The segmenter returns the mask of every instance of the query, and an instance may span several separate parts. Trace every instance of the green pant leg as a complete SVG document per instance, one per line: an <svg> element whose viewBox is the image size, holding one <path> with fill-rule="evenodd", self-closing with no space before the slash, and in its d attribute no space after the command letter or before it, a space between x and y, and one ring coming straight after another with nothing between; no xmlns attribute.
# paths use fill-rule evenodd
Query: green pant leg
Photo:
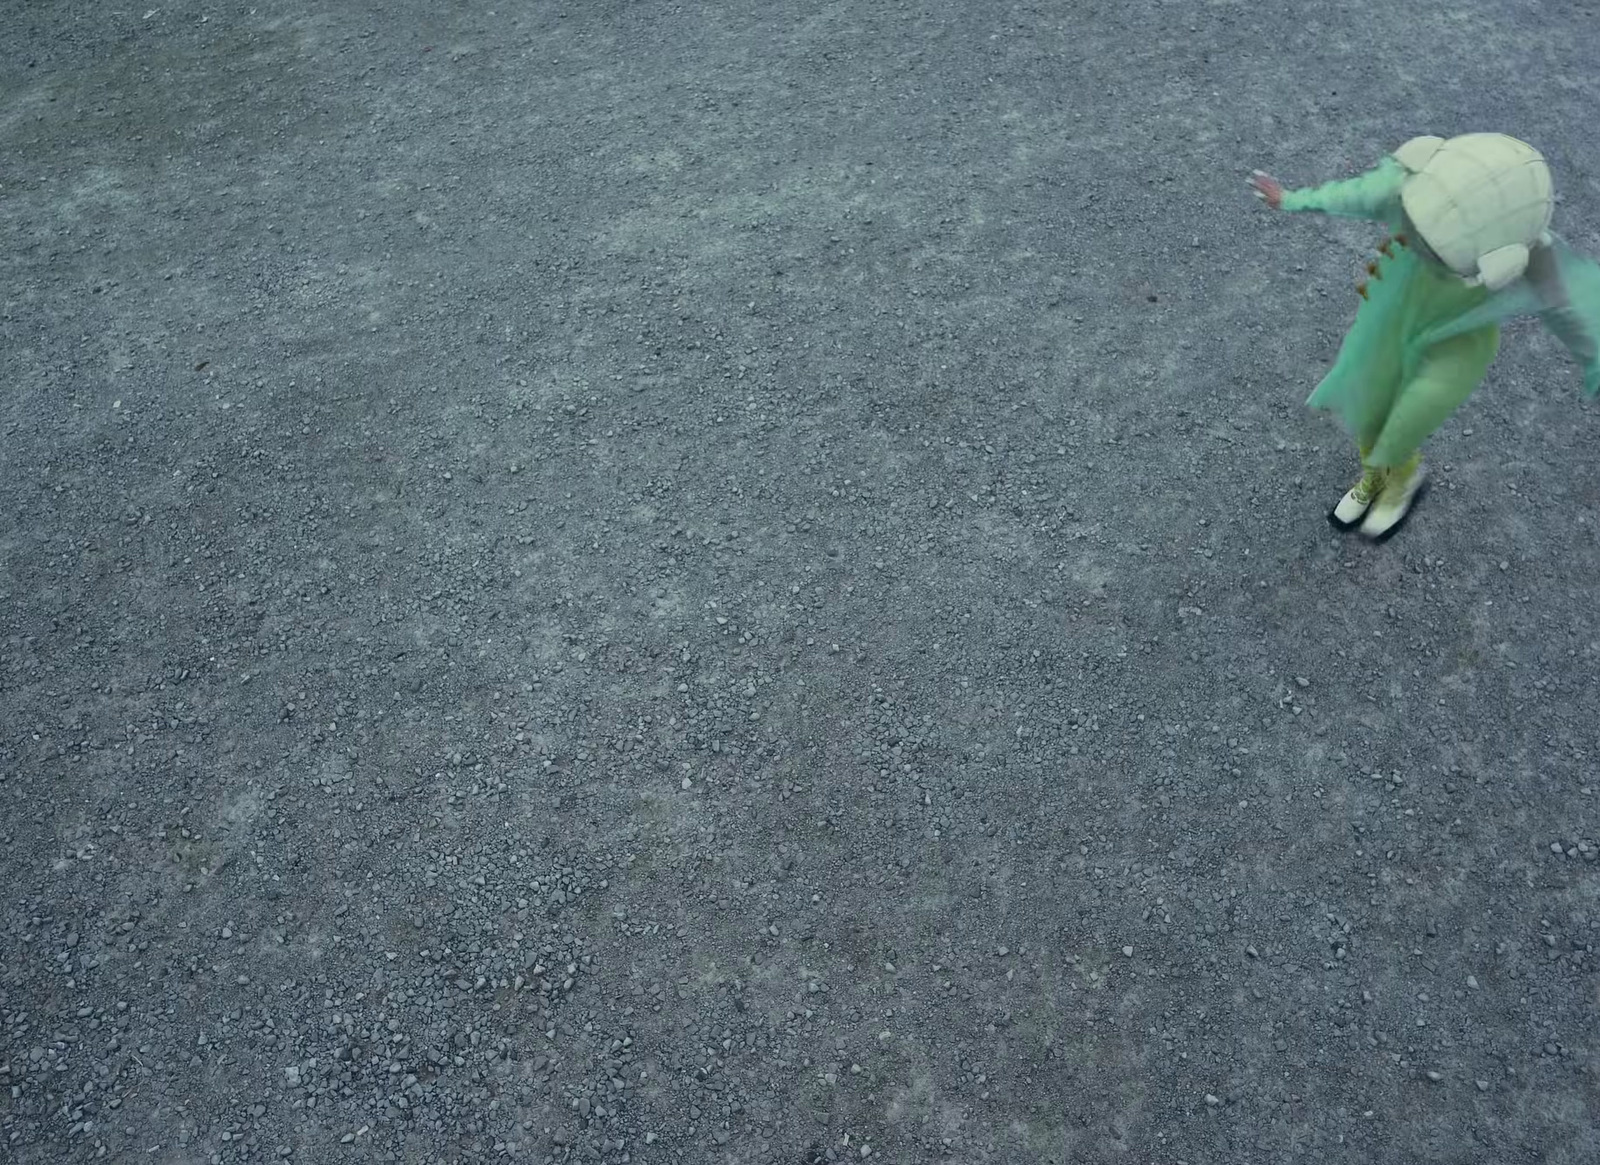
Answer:
<svg viewBox="0 0 1600 1165"><path fill-rule="evenodd" d="M1461 406L1482 381L1497 352L1499 343L1499 327L1489 326L1439 342L1428 351L1409 380L1401 387L1378 433L1366 463L1383 468L1403 465L1418 451L1423 443Z"/></svg>

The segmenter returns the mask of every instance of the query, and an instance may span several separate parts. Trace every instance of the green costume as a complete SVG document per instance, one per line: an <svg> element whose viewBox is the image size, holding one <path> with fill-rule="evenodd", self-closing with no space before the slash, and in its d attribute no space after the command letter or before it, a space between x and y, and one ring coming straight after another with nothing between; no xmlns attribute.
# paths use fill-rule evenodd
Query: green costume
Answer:
<svg viewBox="0 0 1600 1165"><path fill-rule="evenodd" d="M1483 378L1498 349L1500 323L1518 316L1538 316L1583 366L1588 396L1600 395L1600 265L1576 253L1551 233L1533 250L1526 274L1496 292L1468 283L1433 256L1407 219L1400 190L1410 173L1391 155L1363 176L1283 193L1281 208L1372 220L1386 224L1392 235L1368 269L1370 280L1358 288L1363 300L1335 364L1310 397L1308 405L1335 413L1355 439L1368 468L1387 469L1413 463L1423 442L1466 400Z"/></svg>

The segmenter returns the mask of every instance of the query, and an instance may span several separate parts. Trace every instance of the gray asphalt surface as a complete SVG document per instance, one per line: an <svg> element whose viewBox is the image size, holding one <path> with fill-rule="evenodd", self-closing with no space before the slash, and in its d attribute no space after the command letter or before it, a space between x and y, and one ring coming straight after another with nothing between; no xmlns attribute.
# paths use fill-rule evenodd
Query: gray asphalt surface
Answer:
<svg viewBox="0 0 1600 1165"><path fill-rule="evenodd" d="M1061 1162L1552 1162L1600 1161L1596 624L1600 417L1559 345L1535 327L1513 327L1487 384L1429 448L1438 484L1401 538L1379 549L1335 535L1323 519L1356 468L1344 436L1302 405L1349 324L1373 229L1264 212L1243 186L1255 166L1298 186L1355 173L1413 134L1504 130L1547 152L1562 196L1556 228L1600 254L1598 12L1577 4L566 3L7 4L0 38L0 1132L6 1161Z"/></svg>

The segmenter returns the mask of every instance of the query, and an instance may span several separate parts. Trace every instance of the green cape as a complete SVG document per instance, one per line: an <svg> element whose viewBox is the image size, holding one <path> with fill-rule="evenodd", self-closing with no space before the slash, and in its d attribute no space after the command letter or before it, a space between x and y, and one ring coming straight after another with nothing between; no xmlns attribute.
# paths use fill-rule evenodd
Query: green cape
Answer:
<svg viewBox="0 0 1600 1165"><path fill-rule="evenodd" d="M1527 272L1512 284L1491 293L1452 317L1435 321L1403 338L1401 377L1407 377L1428 349L1442 340L1519 317L1537 317L1564 345L1583 369L1585 391L1591 398L1600 394L1600 264L1574 251L1558 236L1547 233L1547 243L1535 247ZM1400 197L1401 188L1409 173L1393 156L1386 156L1376 167L1359 177L1283 193L1282 208L1287 211L1311 211L1383 222L1397 235L1408 228Z"/></svg>

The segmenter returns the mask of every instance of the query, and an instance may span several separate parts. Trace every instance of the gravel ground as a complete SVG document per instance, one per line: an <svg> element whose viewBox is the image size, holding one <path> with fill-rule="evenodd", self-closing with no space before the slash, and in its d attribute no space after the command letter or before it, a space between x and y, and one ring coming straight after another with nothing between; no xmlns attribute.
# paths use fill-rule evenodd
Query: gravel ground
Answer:
<svg viewBox="0 0 1600 1165"><path fill-rule="evenodd" d="M1540 144L1558 174L1558 230L1600 254L1594 7L1518 3L841 3L481 2L112 6L13 2L0 49L0 830L0 1126L7 1161L1042 1162L1592 1162L1600 1158L1596 618L1599 416L1553 338L1516 326L1487 385L1431 446L1439 484L1402 538L1380 549L1336 536L1322 519L1354 469L1343 436L1301 404L1348 326L1372 229L1263 212L1243 183L1256 165L1299 185L1356 172L1414 133L1502 129Z"/></svg>

